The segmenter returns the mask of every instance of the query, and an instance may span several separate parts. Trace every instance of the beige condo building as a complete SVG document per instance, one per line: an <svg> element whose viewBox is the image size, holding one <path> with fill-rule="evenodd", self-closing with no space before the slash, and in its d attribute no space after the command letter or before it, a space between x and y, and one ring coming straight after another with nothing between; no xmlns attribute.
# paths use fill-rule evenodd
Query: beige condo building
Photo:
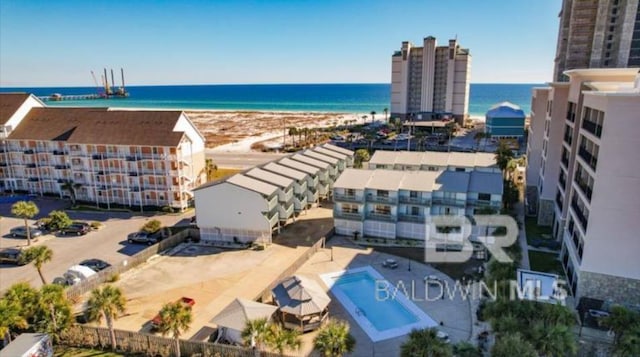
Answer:
<svg viewBox="0 0 640 357"><path fill-rule="evenodd" d="M456 39L449 40L448 45L444 46L437 46L436 38L431 36L424 38L422 47L416 47L407 41L403 42L401 50L392 54L391 116L405 119L415 113L416 119L434 119L443 116L452 116L461 123L468 113L470 76L471 70L471 56L468 49L461 48Z"/></svg>
<svg viewBox="0 0 640 357"><path fill-rule="evenodd" d="M115 204L142 209L146 206L167 206L182 210L192 204L193 189L206 181L204 150L204 139L185 114L177 111L115 110L104 108L66 108L32 107L17 120L13 119L18 110L11 113L11 108L22 108L24 96L1 94L0 107L7 109L1 113L3 122L15 121L0 148L0 186L4 191L64 197L73 194L64 187L73 182L75 188L73 193L78 201L108 206ZM33 100L32 96L27 95L26 100Z"/></svg>
<svg viewBox="0 0 640 357"><path fill-rule="evenodd" d="M637 151L640 143L639 119L640 105L640 76L637 69L578 69L565 72L570 81L563 83L550 83L549 88L534 88L528 152L527 184L537 195L537 207L539 223L552 226L554 237L562 241L561 259L571 291L577 298L587 297L620 303L640 304L640 260L636 258L640 249L640 240L637 233L640 229L640 161Z"/></svg>

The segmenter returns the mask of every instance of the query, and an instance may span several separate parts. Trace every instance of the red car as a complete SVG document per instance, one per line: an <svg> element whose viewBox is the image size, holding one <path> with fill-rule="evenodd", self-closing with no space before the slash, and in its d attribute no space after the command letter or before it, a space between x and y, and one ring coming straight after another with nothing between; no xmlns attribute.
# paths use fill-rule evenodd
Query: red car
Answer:
<svg viewBox="0 0 640 357"><path fill-rule="evenodd" d="M152 330L157 330L160 326L162 323L162 319L159 313L151 320ZM191 307L195 304L195 300L187 297L183 297L177 301L187 306Z"/></svg>

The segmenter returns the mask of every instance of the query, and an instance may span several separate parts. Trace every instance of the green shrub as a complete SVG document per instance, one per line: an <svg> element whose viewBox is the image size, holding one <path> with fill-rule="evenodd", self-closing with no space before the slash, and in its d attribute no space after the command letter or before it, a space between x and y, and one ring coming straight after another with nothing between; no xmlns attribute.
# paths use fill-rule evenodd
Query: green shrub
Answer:
<svg viewBox="0 0 640 357"><path fill-rule="evenodd" d="M48 218L48 224L47 226L49 230L54 231L60 230L69 227L72 223L72 221L66 213L66 212L58 210L54 210L49 213Z"/></svg>
<svg viewBox="0 0 640 357"><path fill-rule="evenodd" d="M162 212L169 213L173 213L175 212L173 208L172 207L167 205L168 206L163 206L161 209Z"/></svg>
<svg viewBox="0 0 640 357"><path fill-rule="evenodd" d="M102 223L95 221L93 222L91 222L90 225L92 229L97 230L95 229L100 229L103 225Z"/></svg>
<svg viewBox="0 0 640 357"><path fill-rule="evenodd" d="M162 226L162 224L159 220L155 219L154 219L147 222L142 226L140 230L149 233L154 233L160 230Z"/></svg>
<svg viewBox="0 0 640 357"><path fill-rule="evenodd" d="M120 279L120 275L119 273L115 273L111 275L107 280L108 283L112 283L116 282Z"/></svg>

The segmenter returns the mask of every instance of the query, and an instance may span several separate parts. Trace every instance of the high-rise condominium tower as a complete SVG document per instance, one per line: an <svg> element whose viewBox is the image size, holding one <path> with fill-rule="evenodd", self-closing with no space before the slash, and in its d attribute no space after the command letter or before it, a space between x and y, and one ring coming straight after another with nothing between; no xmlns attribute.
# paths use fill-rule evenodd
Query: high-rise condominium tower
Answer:
<svg viewBox="0 0 640 357"><path fill-rule="evenodd" d="M455 39L449 40L448 46L437 46L436 39L430 36L423 39L423 47L415 47L408 41L402 42L402 49L393 54L392 59L391 112L393 117L407 118L411 114L420 114L422 119L437 118L444 116L452 116L461 123L468 111L471 56L468 49L461 48Z"/></svg>
<svg viewBox="0 0 640 357"><path fill-rule="evenodd" d="M615 68L640 67L640 15L639 0L564 0L559 17L560 21L555 62L554 81L566 81L569 79L563 74L564 70L587 68Z"/></svg>

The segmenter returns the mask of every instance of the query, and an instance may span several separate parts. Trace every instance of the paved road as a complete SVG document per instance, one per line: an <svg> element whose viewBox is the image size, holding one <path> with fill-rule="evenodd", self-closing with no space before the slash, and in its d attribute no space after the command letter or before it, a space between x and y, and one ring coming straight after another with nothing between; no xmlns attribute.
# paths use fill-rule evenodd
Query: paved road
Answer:
<svg viewBox="0 0 640 357"><path fill-rule="evenodd" d="M147 220L157 218L166 226L171 226L175 224L188 224L189 218L193 212L182 215L163 215L154 217L142 216L135 216L129 213L115 212L108 213L96 212L69 212L70 217L76 220L101 221L106 227L98 231L94 231L84 236L60 236L48 235L41 237L34 244L44 244L51 248L54 252L52 261L44 265L44 276L50 283L56 277L60 276L72 265L76 264L85 259L96 258L104 260L112 264L118 264L147 246L143 245L126 243L126 235L138 230ZM16 282L25 281L36 287L40 286L41 282L36 270L31 264L23 266L17 266L6 264L0 264L0 294ZM22 220L10 216L10 204L0 204L0 247L26 246L26 240L7 236L11 228L24 224ZM63 208L67 203L60 200L44 199L35 201L40 209L39 217L46 216L51 210Z"/></svg>
<svg viewBox="0 0 640 357"><path fill-rule="evenodd" d="M212 152L209 148L206 151L206 158L211 158L218 167L245 169L271 161L284 156L286 154L253 152Z"/></svg>

